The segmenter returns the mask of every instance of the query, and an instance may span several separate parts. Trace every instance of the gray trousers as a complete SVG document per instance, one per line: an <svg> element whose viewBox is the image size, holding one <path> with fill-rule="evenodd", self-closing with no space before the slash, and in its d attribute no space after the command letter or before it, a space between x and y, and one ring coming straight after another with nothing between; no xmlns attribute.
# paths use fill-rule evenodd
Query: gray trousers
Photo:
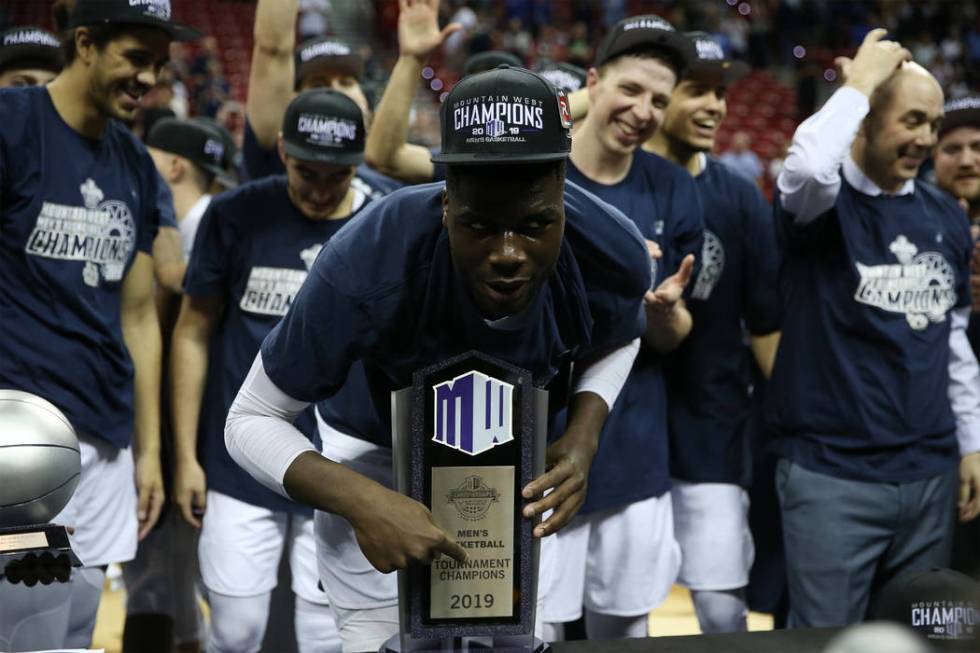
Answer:
<svg viewBox="0 0 980 653"><path fill-rule="evenodd" d="M814 472L782 458L777 464L776 485L782 512L790 606L788 627L839 627L864 621L882 585L900 572L949 566L956 513L957 470L921 481L895 484L850 481Z"/></svg>

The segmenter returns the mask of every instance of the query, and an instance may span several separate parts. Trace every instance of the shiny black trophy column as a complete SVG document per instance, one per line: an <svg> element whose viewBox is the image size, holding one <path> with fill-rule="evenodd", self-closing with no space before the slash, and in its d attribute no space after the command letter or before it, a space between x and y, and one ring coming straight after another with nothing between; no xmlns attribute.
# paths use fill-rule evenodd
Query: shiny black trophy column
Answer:
<svg viewBox="0 0 980 653"><path fill-rule="evenodd" d="M398 573L401 632L382 647L382 652L487 650L537 653L549 648L533 636L537 591L538 541L531 536L536 521L523 518L521 489L543 471L547 428L547 392L533 387L531 373L477 352L471 352L414 373L413 386L392 394L393 453L398 490L429 507L436 523L467 549L468 561L461 564L444 555L430 566L417 566Z"/></svg>

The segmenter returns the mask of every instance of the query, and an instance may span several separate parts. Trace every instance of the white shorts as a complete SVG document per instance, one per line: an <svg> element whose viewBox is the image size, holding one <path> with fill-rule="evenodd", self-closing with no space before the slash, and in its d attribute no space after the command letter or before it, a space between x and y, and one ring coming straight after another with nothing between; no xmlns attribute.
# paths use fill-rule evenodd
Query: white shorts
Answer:
<svg viewBox="0 0 980 653"><path fill-rule="evenodd" d="M348 610L372 609L398 605L397 573L383 574L375 569L361 551L349 522L334 514L317 511L315 517L319 571L330 596L330 600L335 609ZM390 488L394 488L391 450L344 434L327 425L318 415L318 425L325 457L342 464ZM546 537L541 541L538 576L538 594L539 614L543 598L549 594L556 575L555 537Z"/></svg>
<svg viewBox="0 0 980 653"><path fill-rule="evenodd" d="M285 546L288 531L290 546L290 567L294 594L313 603L324 605L328 604L327 594L318 588L319 576L317 570L312 518L293 515L256 506L209 489L198 550L202 580L208 590L231 597L249 597L270 592L277 586L279 562Z"/></svg>
<svg viewBox="0 0 980 653"><path fill-rule="evenodd" d="M754 559L754 545L748 522L749 497L746 491L737 485L717 483L693 483L674 481L672 491L676 536L684 555L678 582L692 590L720 591L742 588L748 584L749 572Z"/></svg>
<svg viewBox="0 0 980 653"><path fill-rule="evenodd" d="M132 560L136 553L138 537L137 504L133 456L130 448L120 450L102 439L79 434L81 473L78 486L64 509L51 522L76 529L69 537L73 550L85 566L95 567Z"/></svg>
<svg viewBox="0 0 980 653"><path fill-rule="evenodd" d="M162 521L139 545L136 557L122 567L127 594L126 615L155 614L169 615L174 621L174 634L177 644L205 639L204 621L199 606L199 567L197 559L198 531L184 520L177 505L172 503Z"/></svg>
<svg viewBox="0 0 980 653"><path fill-rule="evenodd" d="M630 617L646 614L666 598L676 578L681 562L680 548L674 538L670 492L661 496L647 499L612 510L578 516L557 535L557 553L561 562L562 571L556 578L544 607L541 619L550 623L572 622L581 617L583 605L593 612L613 616Z"/></svg>

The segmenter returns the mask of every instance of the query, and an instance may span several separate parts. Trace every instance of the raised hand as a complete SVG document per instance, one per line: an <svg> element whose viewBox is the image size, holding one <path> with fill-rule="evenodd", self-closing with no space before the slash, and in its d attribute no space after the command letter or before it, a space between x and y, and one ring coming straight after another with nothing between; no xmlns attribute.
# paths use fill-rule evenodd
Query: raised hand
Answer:
<svg viewBox="0 0 980 653"><path fill-rule="evenodd" d="M835 58L835 63L840 70L845 85L852 86L868 96L896 70L904 61L912 61L911 53L897 42L881 40L887 35L887 30L880 28L869 31L853 59L842 57Z"/></svg>
<svg viewBox="0 0 980 653"><path fill-rule="evenodd" d="M443 43L447 37L463 27L458 23L451 23L441 30L438 26L438 14L439 0L399 0L398 34L400 54L404 56L414 56L424 60Z"/></svg>

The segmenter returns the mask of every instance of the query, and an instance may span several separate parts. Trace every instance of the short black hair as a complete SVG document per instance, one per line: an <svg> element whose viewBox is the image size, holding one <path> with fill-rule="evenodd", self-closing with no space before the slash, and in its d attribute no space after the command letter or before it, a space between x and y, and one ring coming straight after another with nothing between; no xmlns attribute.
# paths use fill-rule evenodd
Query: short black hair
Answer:
<svg viewBox="0 0 980 653"><path fill-rule="evenodd" d="M474 179L487 180L491 179L511 181L518 180L524 180L530 183L544 176L553 175L560 181L564 181L566 169L565 158L556 160L536 163L519 163L488 165L451 164L446 166L446 190L454 193L462 179Z"/></svg>
<svg viewBox="0 0 980 653"><path fill-rule="evenodd" d="M94 45L101 50L110 42L128 31L132 27L124 24L109 23L85 26ZM62 48L66 67L73 63L77 55L75 40L76 33L78 28L73 28L62 32Z"/></svg>
<svg viewBox="0 0 980 653"><path fill-rule="evenodd" d="M679 54L670 49L651 44L644 44L627 50L606 61L598 67L598 71L601 77L609 65L614 63L623 57L630 56L645 59L656 59L661 61L671 68L675 75L678 82L680 81L686 68L685 63Z"/></svg>

